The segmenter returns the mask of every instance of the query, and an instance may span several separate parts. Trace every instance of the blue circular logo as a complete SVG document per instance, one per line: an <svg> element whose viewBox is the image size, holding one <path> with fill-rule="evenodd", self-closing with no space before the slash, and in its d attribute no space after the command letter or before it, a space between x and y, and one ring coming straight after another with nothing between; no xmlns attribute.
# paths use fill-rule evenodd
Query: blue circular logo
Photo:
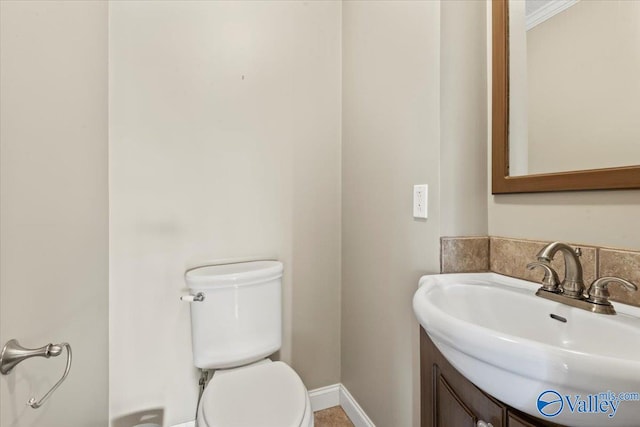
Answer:
<svg viewBox="0 0 640 427"><path fill-rule="evenodd" d="M564 403L561 395L557 392L553 390L548 390L543 392L538 396L537 403L537 408L540 414L546 417L554 417L558 415L563 409Z"/></svg>

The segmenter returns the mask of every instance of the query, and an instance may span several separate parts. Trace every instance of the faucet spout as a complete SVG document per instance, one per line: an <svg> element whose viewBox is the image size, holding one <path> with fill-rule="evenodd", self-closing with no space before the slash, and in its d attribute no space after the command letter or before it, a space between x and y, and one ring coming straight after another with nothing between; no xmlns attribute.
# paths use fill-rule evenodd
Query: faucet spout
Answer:
<svg viewBox="0 0 640 427"><path fill-rule="evenodd" d="M585 286L584 286L582 266L579 259L580 251L562 242L553 242L541 249L537 255L539 261L549 263L558 251L563 253L565 265L565 275L560 287L563 289L563 294L571 298L584 299Z"/></svg>

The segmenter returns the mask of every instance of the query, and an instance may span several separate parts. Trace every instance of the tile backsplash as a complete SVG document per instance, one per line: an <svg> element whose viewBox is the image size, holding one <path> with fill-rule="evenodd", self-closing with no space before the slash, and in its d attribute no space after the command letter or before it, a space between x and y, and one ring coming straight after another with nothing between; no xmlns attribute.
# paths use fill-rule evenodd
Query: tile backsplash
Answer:
<svg viewBox="0 0 640 427"><path fill-rule="evenodd" d="M440 262L441 272L453 273L454 272L484 272L489 271L489 237L461 237L447 238L443 237L441 240L441 253Z"/></svg>
<svg viewBox="0 0 640 427"><path fill-rule="evenodd" d="M640 252L603 248L599 250L599 256L598 267L599 277L608 276L616 276L629 280L640 287ZM631 291L622 286L609 286L609 290L611 295L611 299L638 306L640 306L640 291Z"/></svg>
<svg viewBox="0 0 640 427"><path fill-rule="evenodd" d="M531 285L537 287L544 273L540 270L527 270L526 265L536 259L535 254L551 241L540 241L488 236L476 237L441 237L441 273L479 272L490 271L535 282ZM582 248L581 262L583 267L584 281L587 288L596 278L606 276L619 276L640 285L640 251L633 251L600 247L568 242L571 246ZM640 291L634 292L622 287L610 285L611 300L640 306ZM564 272L564 258L557 254L551 264L562 279Z"/></svg>
<svg viewBox="0 0 640 427"><path fill-rule="evenodd" d="M545 273L541 269L529 270L525 269L527 264L536 260L536 254L546 245L551 242L490 237L490 271L535 282L539 282ZM596 279L597 269L597 248L580 244L568 243L573 247L581 247L582 253L580 259L583 269L584 282L587 286ZM564 257L560 254L556 254L551 264L562 280L565 271L564 262Z"/></svg>

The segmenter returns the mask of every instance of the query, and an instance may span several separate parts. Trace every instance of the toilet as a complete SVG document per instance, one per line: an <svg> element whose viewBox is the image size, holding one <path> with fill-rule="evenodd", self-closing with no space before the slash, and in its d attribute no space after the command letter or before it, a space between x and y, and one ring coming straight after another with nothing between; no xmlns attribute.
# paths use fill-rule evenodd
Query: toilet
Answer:
<svg viewBox="0 0 640 427"><path fill-rule="evenodd" d="M282 310L281 295L283 264L277 261L256 261L201 267L190 270L184 275L192 296L191 311L192 344L194 365L203 370L215 370L201 397L196 417L197 427L313 427L313 415L307 389L295 371L284 362L271 360L267 357L280 349L282 341Z"/></svg>

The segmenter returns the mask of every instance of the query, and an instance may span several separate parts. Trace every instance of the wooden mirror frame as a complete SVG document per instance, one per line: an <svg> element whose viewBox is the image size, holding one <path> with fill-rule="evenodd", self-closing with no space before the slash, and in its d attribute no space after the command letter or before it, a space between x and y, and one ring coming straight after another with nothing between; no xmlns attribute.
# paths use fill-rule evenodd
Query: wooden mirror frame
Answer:
<svg viewBox="0 0 640 427"><path fill-rule="evenodd" d="M635 189L640 188L640 166L619 167L517 176L509 176L509 73L508 0L492 0L492 94L493 98L492 107L492 194L565 191L586 190L621 189Z"/></svg>

